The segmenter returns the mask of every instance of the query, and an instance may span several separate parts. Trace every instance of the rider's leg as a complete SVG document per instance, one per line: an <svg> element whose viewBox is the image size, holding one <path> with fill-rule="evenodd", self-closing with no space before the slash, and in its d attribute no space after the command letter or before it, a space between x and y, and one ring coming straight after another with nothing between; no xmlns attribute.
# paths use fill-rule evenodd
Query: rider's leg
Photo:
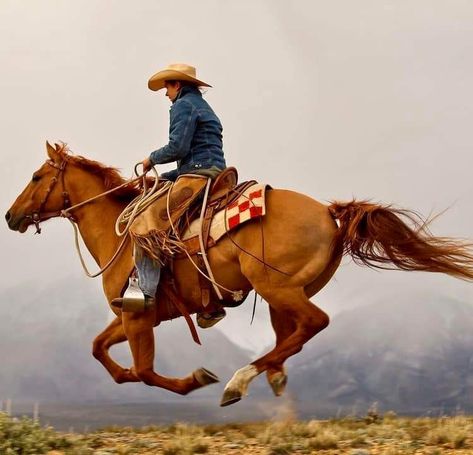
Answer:
<svg viewBox="0 0 473 455"><path fill-rule="evenodd" d="M130 278L130 283L123 297L113 299L111 303L114 307L120 308L126 312L132 312L141 311L154 305L155 303L155 298L160 279L160 275L161 269L159 264L151 258L139 247L135 245L134 252L135 263L138 276L138 281L134 280L134 284ZM141 292L138 290L138 286Z"/></svg>
<svg viewBox="0 0 473 455"><path fill-rule="evenodd" d="M159 263L151 258L139 247L135 245L134 251L135 261L138 277L138 282L139 286L146 298L150 299L154 299L156 294L160 279L161 268Z"/></svg>

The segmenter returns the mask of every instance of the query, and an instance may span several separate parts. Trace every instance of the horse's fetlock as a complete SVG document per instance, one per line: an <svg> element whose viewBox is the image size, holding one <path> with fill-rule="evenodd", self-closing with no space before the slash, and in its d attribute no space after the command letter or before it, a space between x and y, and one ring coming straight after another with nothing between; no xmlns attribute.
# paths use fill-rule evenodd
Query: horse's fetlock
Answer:
<svg viewBox="0 0 473 455"><path fill-rule="evenodd" d="M140 370L142 369L137 369L136 372L137 377L144 383L147 385L154 385L154 372L150 369L146 369Z"/></svg>
<svg viewBox="0 0 473 455"><path fill-rule="evenodd" d="M115 376L113 378L116 384L122 384L126 382L127 382L125 375L119 374L121 375Z"/></svg>

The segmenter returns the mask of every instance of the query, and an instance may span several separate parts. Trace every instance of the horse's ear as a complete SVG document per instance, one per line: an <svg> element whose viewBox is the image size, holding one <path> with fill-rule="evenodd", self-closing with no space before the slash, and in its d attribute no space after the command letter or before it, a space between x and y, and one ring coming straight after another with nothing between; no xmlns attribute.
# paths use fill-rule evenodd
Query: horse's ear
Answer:
<svg viewBox="0 0 473 455"><path fill-rule="evenodd" d="M55 148L47 141L46 142L46 147L47 153L50 159L55 162L56 161L57 161L59 157L57 152Z"/></svg>

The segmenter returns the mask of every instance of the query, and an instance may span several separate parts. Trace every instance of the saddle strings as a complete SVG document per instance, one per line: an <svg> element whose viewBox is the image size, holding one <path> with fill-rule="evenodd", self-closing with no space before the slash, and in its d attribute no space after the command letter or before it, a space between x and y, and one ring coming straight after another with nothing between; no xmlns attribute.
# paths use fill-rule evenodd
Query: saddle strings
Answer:
<svg viewBox="0 0 473 455"><path fill-rule="evenodd" d="M206 266L208 272L210 272L209 275L202 271L192 258L187 249L183 249L190 262L197 271L200 274L208 280L213 286L216 293L220 300L223 300L223 297L217 288L224 290L232 295L233 300L237 302L243 300L243 291L239 290L235 291L227 288L217 282L214 278L210 268L210 265ZM167 197L167 201L166 205L167 213L170 224L173 234L179 242L183 243L179 235L179 231L174 224L170 215L170 200L169 198L171 191L169 191ZM207 197L205 197L204 202L202 206L202 214L205 210ZM210 187L210 177L206 189L206 195ZM203 244L199 238L200 247L203 248ZM201 251L205 254L205 250L205 249ZM202 224L201 227L202 230Z"/></svg>

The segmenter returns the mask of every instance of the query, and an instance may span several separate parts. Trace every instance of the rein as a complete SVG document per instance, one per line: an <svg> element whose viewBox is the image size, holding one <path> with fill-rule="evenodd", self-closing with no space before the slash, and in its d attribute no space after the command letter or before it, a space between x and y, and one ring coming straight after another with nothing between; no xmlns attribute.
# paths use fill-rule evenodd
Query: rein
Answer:
<svg viewBox="0 0 473 455"><path fill-rule="evenodd" d="M74 229L75 237L75 244L81 264L86 275L91 278L95 278L105 272L112 264L118 256L125 245L128 235L129 228L136 215L146 208L151 197L157 197L155 195L159 182L159 177L156 170L152 168L156 178L153 187L147 191L145 177L146 173L141 174L134 178L120 185L74 205L71 205L69 195L65 187L64 176L65 170L68 160L64 158L60 165L51 160L46 161L47 164L57 169L56 175L52 178L48 188L44 197L41 201L39 208L30 215L26 215L26 218L31 219L35 225L36 229L35 235L41 233L40 223L54 217L59 217L67 218L71 223ZM132 201L125 209L118 218L115 227L116 235L123 237L117 249L105 266L101 268L98 272L92 274L88 269L80 249L79 238L79 233L76 221L71 213L74 210L142 179L143 179L143 193ZM52 191L60 178L62 184L63 208L57 211L43 212L42 211ZM123 222L123 214L127 212L127 225L121 232L118 225ZM131 213L128 213L130 207L133 207ZM137 174L136 170L138 165L135 165L135 173Z"/></svg>
<svg viewBox="0 0 473 455"><path fill-rule="evenodd" d="M157 188L159 181L158 175L153 166L153 170L156 176L155 182L153 186L150 190L146 189L145 179L143 180L144 184L143 194L134 199L123 211L116 220L115 228L116 236L123 237L117 249L105 266L100 269L95 273L91 273L88 269L80 249L79 238L79 234L77 224L70 214L72 210L78 208L115 191L140 179L145 177L146 173L139 176L119 186L91 198L61 211L61 215L69 220L74 228L75 238L75 245L81 264L86 275L91 278L95 278L105 272L113 263L118 256L125 245L128 238L129 229L136 216L144 210L155 198L160 196L163 190L167 189L170 185L165 185L157 192ZM126 221L125 227L121 232L119 226Z"/></svg>

